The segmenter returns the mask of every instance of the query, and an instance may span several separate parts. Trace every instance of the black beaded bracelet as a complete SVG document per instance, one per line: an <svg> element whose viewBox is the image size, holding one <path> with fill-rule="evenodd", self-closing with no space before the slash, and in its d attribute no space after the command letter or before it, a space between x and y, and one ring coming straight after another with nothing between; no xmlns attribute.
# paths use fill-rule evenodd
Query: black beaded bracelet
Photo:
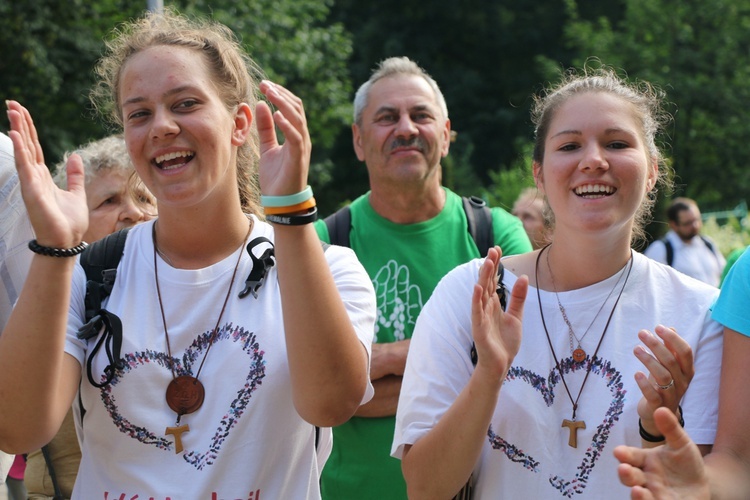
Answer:
<svg viewBox="0 0 750 500"><path fill-rule="evenodd" d="M39 244L35 238L28 243L29 249L33 252L42 255L54 257L73 257L81 253L88 245L85 241L76 246L71 248L56 248L43 246Z"/></svg>
<svg viewBox="0 0 750 500"><path fill-rule="evenodd" d="M271 223L282 225L296 226L308 224L314 222L318 217L317 207L312 207L308 212L300 214L285 215L271 214L266 214L266 220Z"/></svg>
<svg viewBox="0 0 750 500"><path fill-rule="evenodd" d="M641 420L639 418L639 432L640 436L644 441L652 443L659 443L665 440L665 436L655 436L649 433L643 428ZM679 420L680 426L684 428L684 421L682 408L678 404L679 414Z"/></svg>

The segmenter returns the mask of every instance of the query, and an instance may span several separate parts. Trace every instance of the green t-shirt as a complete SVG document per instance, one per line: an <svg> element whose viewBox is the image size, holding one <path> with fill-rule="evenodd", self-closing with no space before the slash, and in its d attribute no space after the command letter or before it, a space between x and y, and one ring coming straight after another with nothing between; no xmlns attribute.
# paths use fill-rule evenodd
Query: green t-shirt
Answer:
<svg viewBox="0 0 750 500"><path fill-rule="evenodd" d="M350 245L372 279L377 297L378 310L375 328L376 342L383 343L410 339L419 313L441 278L455 267L479 256L479 252L468 232L466 218L460 196L446 189L446 202L442 211L433 219L415 224L396 224L381 217L370 206L368 193L356 199L351 205L351 220ZM406 487L402 474L400 461L389 456L394 432L395 417L373 418L353 417L350 421L333 429L334 435L333 451L324 469L321 480L322 496L325 500L378 499L406 499ZM492 208L493 228L496 244L502 248L504 256L533 250L519 219L500 208ZM315 227L321 240L331 242L324 221L316 221Z"/></svg>
<svg viewBox="0 0 750 500"><path fill-rule="evenodd" d="M726 277L729 271L734 264L739 258L747 249L749 247L745 247L738 249L736 249L729 254L728 258L722 273L720 280L719 288L721 288Z"/></svg>

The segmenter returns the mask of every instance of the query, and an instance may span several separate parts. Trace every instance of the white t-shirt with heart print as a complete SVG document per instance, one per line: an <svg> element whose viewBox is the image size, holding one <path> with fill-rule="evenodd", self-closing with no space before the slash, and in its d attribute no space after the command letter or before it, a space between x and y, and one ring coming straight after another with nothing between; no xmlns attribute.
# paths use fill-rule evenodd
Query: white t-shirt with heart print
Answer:
<svg viewBox="0 0 750 500"><path fill-rule="evenodd" d="M577 421L584 421L586 428L577 430L577 447L568 446L571 430L562 426L564 419L572 420L572 405L556 367L541 320L536 290L530 286L524 310L521 348L503 385L475 474L475 498L630 498L629 490L617 478L617 461L611 452L617 444L640 446L637 406L641 393L634 379L634 372L646 370L633 354L641 328L652 331L657 324L672 326L691 344L695 358L695 376L682 402L686 430L698 444L713 444L716 426L721 350L721 325L710 320L709 309L719 291L634 252L633 269L578 401ZM420 315L411 343L399 404L392 454L400 458L405 444L413 444L431 430L466 385L473 370L469 352L471 348L471 295L482 260L477 259L452 271L440 283ZM558 294L576 334L589 357L593 355L624 279L615 287L620 272L606 280L582 289ZM590 358L580 363L573 362L567 325L563 320L554 293L540 290L545 322L572 398L577 399ZM510 290L517 278L506 270L504 283ZM614 288L605 305L601 304Z"/></svg>
<svg viewBox="0 0 750 500"><path fill-rule="evenodd" d="M318 475L322 465L315 453L315 427L303 420L294 408L276 268L272 267L256 297L237 298L253 266L245 246L233 288L220 322L219 333L206 355L212 330L216 324L240 250L214 265L198 270L175 269L158 259L158 274L171 351L169 356L154 278L152 221L131 228L107 309L119 316L123 324L122 356L126 365L103 390L89 384L85 365L95 341L83 342L75 338L84 314L85 277L79 265L75 271L66 348L83 366L81 393L85 412L82 423L78 403L74 403L77 428L83 456L74 493L77 499L136 498L250 499L291 498L319 498ZM376 305L371 281L351 250L330 246L325 255L360 341L370 353ZM176 413L166 404L165 391L175 373L195 375L206 356L199 378L205 388L205 401L197 412L183 416L180 423L189 425L189 431L179 435L185 451L176 454L176 436L164 432L176 424ZM272 226L255 219L250 241L260 236L273 240ZM103 346L94 358L92 372L98 381L108 361ZM268 245L262 244L253 251L259 257ZM373 391L369 386L364 402L370 399Z"/></svg>

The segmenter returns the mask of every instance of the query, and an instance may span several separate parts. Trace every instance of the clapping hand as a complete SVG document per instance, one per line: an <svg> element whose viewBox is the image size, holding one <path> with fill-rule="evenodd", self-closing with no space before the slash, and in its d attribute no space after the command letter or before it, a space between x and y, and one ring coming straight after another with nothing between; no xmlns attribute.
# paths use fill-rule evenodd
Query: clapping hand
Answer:
<svg viewBox="0 0 750 500"><path fill-rule="evenodd" d="M57 188L45 163L42 150L33 121L28 110L15 101L6 101L11 129L9 134L14 146L14 155L23 197L37 240L41 245L59 248L70 248L79 244L88 226L88 208L86 202L83 165L79 155L70 155L67 165L68 190Z"/></svg>
<svg viewBox="0 0 750 500"><path fill-rule="evenodd" d="M641 346L636 347L635 352L636 357L642 362L649 372L648 376L642 372L637 372L635 377L643 396L638 404L638 411L643 428L650 434L657 435L653 419L654 412L657 408L666 407L676 414L681 400L687 390L688 386L694 375L693 353L689 344L677 334L675 329L659 325L655 329L656 336L645 330L639 331L639 339L650 349L651 355Z"/></svg>
<svg viewBox="0 0 750 500"><path fill-rule="evenodd" d="M499 246L489 249L488 255L480 269L478 280L474 287L472 302L472 331L478 358L477 368L489 371L493 377L504 377L520 347L522 335L522 322L523 308L528 288L528 279L523 275L514 284L507 310L503 311L497 293L497 272L501 254Z"/></svg>
<svg viewBox="0 0 750 500"><path fill-rule="evenodd" d="M269 81L262 81L259 89L278 110L273 113L266 102L259 102L256 108L256 120L260 143L260 180L261 190L264 195L282 196L300 192L306 187L312 147L302 100L283 87ZM285 137L283 144L278 143L274 123Z"/></svg>
<svg viewBox="0 0 750 500"><path fill-rule="evenodd" d="M647 449L624 446L615 447L614 455L621 463L618 467L618 474L621 482L626 486L631 487L631 498L635 500L669 499L680 500L702 500L711 498L703 459L697 445L692 442L671 411L665 408L660 408L654 412L654 421L659 433L666 437L666 445Z"/></svg>

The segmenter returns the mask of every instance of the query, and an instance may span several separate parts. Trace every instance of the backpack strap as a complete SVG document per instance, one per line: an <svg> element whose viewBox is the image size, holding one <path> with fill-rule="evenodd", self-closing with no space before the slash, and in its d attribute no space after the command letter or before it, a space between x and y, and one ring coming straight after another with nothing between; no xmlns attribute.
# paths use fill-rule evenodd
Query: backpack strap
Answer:
<svg viewBox="0 0 750 500"><path fill-rule="evenodd" d="M117 267L122 257L129 228L125 228L91 244L81 255L80 263L84 270L87 278L85 304L86 311L85 315L86 323L78 330L77 337L84 340L89 340L98 336L103 327L104 331L97 341L88 358L86 369L88 380L93 386L100 388L111 382L116 369L120 368L120 354L122 342L122 327L121 320L115 315L102 308L102 301L109 296L114 285ZM96 383L92 374L91 365L96 354L103 345L106 349L109 365L104 369L105 379L103 383Z"/></svg>
<svg viewBox="0 0 750 500"><path fill-rule="evenodd" d="M665 237L659 241L662 241L665 247L666 253L666 262L668 266L672 267L673 262L674 258L674 250L673 246L669 240Z"/></svg>
<svg viewBox="0 0 750 500"><path fill-rule="evenodd" d="M484 200L475 196L462 197L462 202L467 221L468 232L477 246L481 257L486 257L488 251L494 244L494 235L491 211ZM350 247L351 211L349 206L345 206L324 219L329 235L330 243L336 245Z"/></svg>
<svg viewBox="0 0 750 500"><path fill-rule="evenodd" d="M330 243L339 246L350 247L350 240L349 235L351 227L351 211L348 204L324 219L329 235Z"/></svg>
<svg viewBox="0 0 750 500"><path fill-rule="evenodd" d="M699 236L706 246L714 255L717 259L718 261L718 257L716 257L716 252L713 243L706 237L702 235L699 235Z"/></svg>
<svg viewBox="0 0 750 500"><path fill-rule="evenodd" d="M660 240L664 243L666 250L666 256L667 264L671 267L673 262L674 256L674 250L672 245L665 237ZM698 235L705 245L709 249L718 262L719 258L716 253L713 243L706 237L702 235Z"/></svg>
<svg viewBox="0 0 750 500"><path fill-rule="evenodd" d="M239 298L243 298L249 294L252 294L254 298L258 299L258 291L265 281L267 275L270 270L275 264L275 248L272 242L268 238L262 237L257 237L249 242L246 249L252 260L252 269L245 283L244 289L238 294ZM268 248L264 251L260 258L256 257L252 250L254 247L264 243L269 244Z"/></svg>
<svg viewBox="0 0 750 500"><path fill-rule="evenodd" d="M86 322L90 321L101 307L101 303L110 295L116 276L116 270L122 256L129 228L124 228L97 241L88 246L81 254L80 263L86 274L87 281L85 302L86 310Z"/></svg>
<svg viewBox="0 0 750 500"><path fill-rule="evenodd" d="M494 245L494 235L491 210L483 199L474 196L462 197L462 201L467 220L468 231L475 243L479 251L481 257L486 257L489 249Z"/></svg>
<svg viewBox="0 0 750 500"><path fill-rule="evenodd" d="M53 495L52 500L64 500L61 489L59 485L48 445L44 445L41 449L42 454L45 461L53 488L54 492L54 497Z"/></svg>

